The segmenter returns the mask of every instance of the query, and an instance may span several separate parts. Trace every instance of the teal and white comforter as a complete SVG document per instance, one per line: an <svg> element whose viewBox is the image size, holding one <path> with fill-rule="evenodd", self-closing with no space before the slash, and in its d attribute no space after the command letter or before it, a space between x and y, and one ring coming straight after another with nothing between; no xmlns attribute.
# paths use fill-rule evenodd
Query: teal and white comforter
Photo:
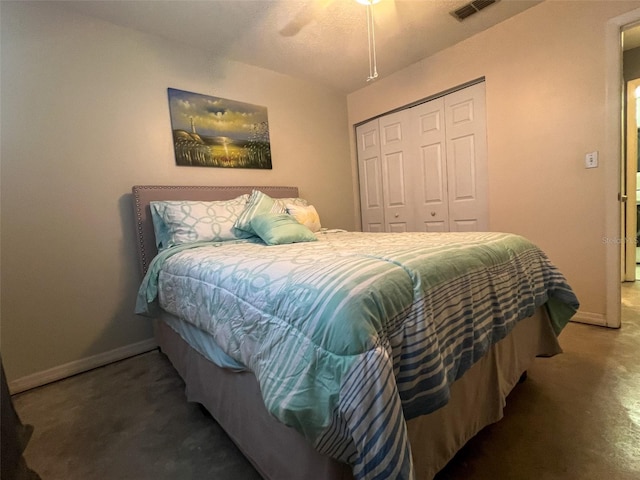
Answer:
<svg viewBox="0 0 640 480"><path fill-rule="evenodd" d="M268 247L256 240L188 245L170 248L155 257L139 291L137 313L152 315L157 297L162 308L210 333L227 354L256 374L267 410L281 421L302 433L319 451L352 465L356 479L412 479L413 467L405 420L433 411L447 403L450 385L483 355L491 345L507 335L516 322L533 314L536 308L546 303L558 333L578 308L577 299L563 277L542 251L521 236L497 233L406 233L402 234L335 232L317 234L320 241Z"/></svg>

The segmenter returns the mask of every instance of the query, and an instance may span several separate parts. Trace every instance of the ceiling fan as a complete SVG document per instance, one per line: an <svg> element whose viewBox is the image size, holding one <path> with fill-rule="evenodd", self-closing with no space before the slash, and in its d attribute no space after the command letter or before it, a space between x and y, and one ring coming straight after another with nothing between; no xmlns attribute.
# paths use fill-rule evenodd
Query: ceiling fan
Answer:
<svg viewBox="0 0 640 480"><path fill-rule="evenodd" d="M285 37L291 37L296 35L305 27L315 21L322 18L326 10L334 4L337 0L313 0L304 2L294 2L297 3L303 3L302 7L296 12L292 19L285 24L278 32ZM340 4L345 6L340 9L349 18L353 17L352 13L354 8L358 8L358 4L364 5L375 4L375 22L378 27L390 28L395 26L397 18L396 0L355 0L348 2L344 0L340 0ZM362 9L362 18L364 19L365 11ZM348 4L349 8L345 8Z"/></svg>
<svg viewBox="0 0 640 480"><path fill-rule="evenodd" d="M395 0L356 0L350 5L344 1L342 4L343 8L337 12L342 12L343 19L350 19L353 24L353 18L354 7L358 7L357 3L363 5L366 9L367 40L368 44L369 66L369 74L366 81L372 81L378 77L375 37L375 27L384 25L389 28L389 21L393 22L397 18L397 14L395 6ZM292 37L297 35L305 27L315 21L323 17L327 10L336 0L313 0L315 1L306 2L290 21L278 32L285 37ZM378 21L378 14L382 21ZM376 12L374 17L374 4Z"/></svg>
<svg viewBox="0 0 640 480"><path fill-rule="evenodd" d="M336 0L315 0L310 2L306 2L290 21L278 32L285 37L291 37L296 35L305 27L311 23L317 18L320 17L320 13Z"/></svg>

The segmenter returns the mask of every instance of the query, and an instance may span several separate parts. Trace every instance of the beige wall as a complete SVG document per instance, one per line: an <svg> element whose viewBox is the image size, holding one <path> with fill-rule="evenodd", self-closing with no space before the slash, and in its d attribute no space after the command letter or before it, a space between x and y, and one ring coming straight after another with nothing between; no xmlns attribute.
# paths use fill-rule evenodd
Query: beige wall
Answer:
<svg viewBox="0 0 640 480"><path fill-rule="evenodd" d="M608 20L640 6L640 2L606 1L579 2L548 0L472 38L348 96L349 124L353 125L371 117L480 77L486 77L490 207L490 226L492 230L513 232L527 236L544 249L567 277L581 301L581 313L593 320L606 322L606 248L615 248L605 244L605 210L603 205L605 182L604 164L620 160L601 155L605 151L606 61L605 29ZM584 169L584 154L596 150L601 152L600 169ZM352 143L352 169L355 173L355 148Z"/></svg>
<svg viewBox="0 0 640 480"><path fill-rule="evenodd" d="M130 189L135 184L299 185L301 194L316 205L324 226L354 229L346 99L326 89L269 71L214 58L200 51L41 4L1 2L2 89L1 94L2 148L1 152L2 292L1 310L3 363L10 380L28 377L148 339L151 335L150 321L132 314L139 276L135 250ZM269 116L273 171L258 170L175 167L167 101L167 87L171 87L266 106Z"/></svg>
<svg viewBox="0 0 640 480"><path fill-rule="evenodd" d="M605 194L604 169L584 170L583 155L591 150L605 150L605 56L604 33L607 20L640 6L640 2L563 2L549 0L486 32L352 94L346 99L321 87L265 70L210 57L199 51L42 4L4 1L0 3L1 91L1 317L3 362L10 380L28 377L150 339L149 323L132 313L138 281L129 191L132 184L143 183L204 184L295 184L318 208L325 226L355 228L357 180L353 142L349 151L349 136L355 123L482 76L486 77L492 229L523 233L544 248L572 282L586 311L596 318L605 312L605 212L601 201ZM179 168L174 165L166 95L167 86L268 106L274 166L273 171ZM618 160L601 156L601 166Z"/></svg>

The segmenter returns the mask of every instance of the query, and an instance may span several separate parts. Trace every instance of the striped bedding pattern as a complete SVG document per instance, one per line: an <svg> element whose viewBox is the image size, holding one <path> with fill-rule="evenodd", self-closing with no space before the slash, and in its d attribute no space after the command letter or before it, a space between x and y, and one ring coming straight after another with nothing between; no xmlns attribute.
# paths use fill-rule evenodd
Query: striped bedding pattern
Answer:
<svg viewBox="0 0 640 480"><path fill-rule="evenodd" d="M566 280L541 250L521 236L499 233L407 233L397 234L330 231L317 234L319 242L267 246L254 239L235 242L193 244L167 249L154 259L139 291L136 313L152 316L157 305L210 333L230 357L255 372L268 410L279 420L301 432L319 451L352 465L355 479L412 479L414 474L405 421L433 411L447 403L450 385L478 360L492 344L507 335L516 322L533 314L536 308L546 303L557 334L580 305Z"/></svg>

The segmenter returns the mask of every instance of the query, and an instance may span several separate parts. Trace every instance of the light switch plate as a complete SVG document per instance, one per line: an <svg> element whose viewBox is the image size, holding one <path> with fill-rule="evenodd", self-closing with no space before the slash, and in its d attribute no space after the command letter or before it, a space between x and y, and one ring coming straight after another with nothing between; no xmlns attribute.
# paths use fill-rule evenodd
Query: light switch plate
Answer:
<svg viewBox="0 0 640 480"><path fill-rule="evenodd" d="M598 166L598 153L599 152L596 151L588 153L585 156L585 168L597 168Z"/></svg>

